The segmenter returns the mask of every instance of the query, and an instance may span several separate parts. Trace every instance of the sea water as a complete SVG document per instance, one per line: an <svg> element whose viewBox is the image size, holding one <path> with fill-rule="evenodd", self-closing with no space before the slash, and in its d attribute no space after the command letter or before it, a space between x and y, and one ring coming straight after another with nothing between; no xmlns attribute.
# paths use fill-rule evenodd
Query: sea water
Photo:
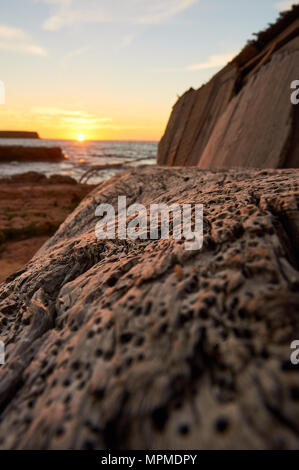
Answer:
<svg viewBox="0 0 299 470"><path fill-rule="evenodd" d="M83 174L88 170L98 165L121 164L125 162L131 166L135 166L147 164L155 164L157 151L157 142L139 141L87 141L80 143L75 141L59 140L29 139L0 139L0 145L6 145L60 147L66 157L64 161L60 162L20 162L0 163L0 178L6 176L23 173L30 171L34 171L42 173L48 176L55 174L68 175L79 181ZM122 169L108 168L99 172L87 181L94 184L101 182L115 174Z"/></svg>

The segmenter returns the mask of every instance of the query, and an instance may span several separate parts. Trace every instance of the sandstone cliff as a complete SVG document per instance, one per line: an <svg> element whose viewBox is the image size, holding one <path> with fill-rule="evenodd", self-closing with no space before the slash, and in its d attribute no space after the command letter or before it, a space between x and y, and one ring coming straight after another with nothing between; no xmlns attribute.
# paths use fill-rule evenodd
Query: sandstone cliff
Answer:
<svg viewBox="0 0 299 470"><path fill-rule="evenodd" d="M53 235L64 220L94 187L90 185L80 184L70 177L65 175L54 175L47 177L41 173L30 172L23 174L19 174L0 179L0 283L13 273L23 268L26 264L49 237ZM1 328L0 330L0 341L1 339Z"/></svg>
<svg viewBox="0 0 299 470"><path fill-rule="evenodd" d="M299 78L299 6L282 16L278 22L267 30L259 34L257 40L248 44L237 57L206 84L197 90L191 89L182 96L174 106L168 125L159 145L158 156L158 165L185 166L197 165L202 168L256 167L265 168L299 167L299 110L291 102L291 82Z"/></svg>
<svg viewBox="0 0 299 470"><path fill-rule="evenodd" d="M299 195L298 170L246 170L206 171L198 169L166 169L150 167L133 170L104 182L87 197L27 266L0 286L0 317L1 339L6 345L6 365L0 367L0 446L4 449L137 449L216 449L275 449L298 448L299 430L299 369L290 362L290 343L299 336L298 295L298 205ZM127 195L129 205L137 200L148 208L150 203L204 203L204 246L200 252L186 252L180 240L114 240L98 241L95 237L95 208L100 202L116 205L119 194Z"/></svg>

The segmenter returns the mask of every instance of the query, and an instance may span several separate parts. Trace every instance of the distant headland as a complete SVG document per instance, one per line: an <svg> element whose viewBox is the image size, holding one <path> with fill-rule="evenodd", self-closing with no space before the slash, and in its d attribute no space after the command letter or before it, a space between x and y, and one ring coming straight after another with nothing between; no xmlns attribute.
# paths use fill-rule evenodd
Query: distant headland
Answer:
<svg viewBox="0 0 299 470"><path fill-rule="evenodd" d="M0 138L22 139L40 139L40 138L37 132L17 131L0 131Z"/></svg>

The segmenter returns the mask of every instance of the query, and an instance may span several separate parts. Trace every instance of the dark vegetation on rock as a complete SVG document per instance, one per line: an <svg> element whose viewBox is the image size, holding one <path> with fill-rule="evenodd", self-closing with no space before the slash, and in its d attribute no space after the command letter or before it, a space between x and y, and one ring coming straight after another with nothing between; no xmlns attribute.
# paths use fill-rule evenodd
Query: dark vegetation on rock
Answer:
<svg viewBox="0 0 299 470"><path fill-rule="evenodd" d="M299 337L298 206L299 191L298 170L248 170L206 171L192 168L174 169L146 167L121 174L101 184L89 194L27 266L0 285L0 318L1 338L7 346L7 364L0 368L0 446L4 449L133 449L137 448L158 449L230 449L273 449L298 448L299 430L299 371L290 363L290 342ZM204 203L204 246L200 252L186 252L182 240L97 240L95 236L95 208L100 202L116 205L119 194L126 194L129 204L138 201L148 208L150 203Z"/></svg>

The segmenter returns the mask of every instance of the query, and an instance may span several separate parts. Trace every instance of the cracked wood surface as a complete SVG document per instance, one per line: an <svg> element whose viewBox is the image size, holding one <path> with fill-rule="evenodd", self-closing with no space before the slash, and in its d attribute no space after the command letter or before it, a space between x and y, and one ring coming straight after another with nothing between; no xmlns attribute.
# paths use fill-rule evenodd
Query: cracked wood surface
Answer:
<svg viewBox="0 0 299 470"><path fill-rule="evenodd" d="M299 338L298 285L298 224L299 170L250 170L208 171L192 168L183 169L143 167L119 175L103 183L90 193L26 267L0 286L0 338L6 345L6 365L0 367L0 448L5 449L180 449L196 448L205 449L274 449L299 448L299 369L290 362L290 342ZM204 203L204 247L198 252L185 252L182 240L118 240L98 241L95 237L95 208L100 202L116 205L118 195L126 195L128 205L138 201L148 208L150 203Z"/></svg>

